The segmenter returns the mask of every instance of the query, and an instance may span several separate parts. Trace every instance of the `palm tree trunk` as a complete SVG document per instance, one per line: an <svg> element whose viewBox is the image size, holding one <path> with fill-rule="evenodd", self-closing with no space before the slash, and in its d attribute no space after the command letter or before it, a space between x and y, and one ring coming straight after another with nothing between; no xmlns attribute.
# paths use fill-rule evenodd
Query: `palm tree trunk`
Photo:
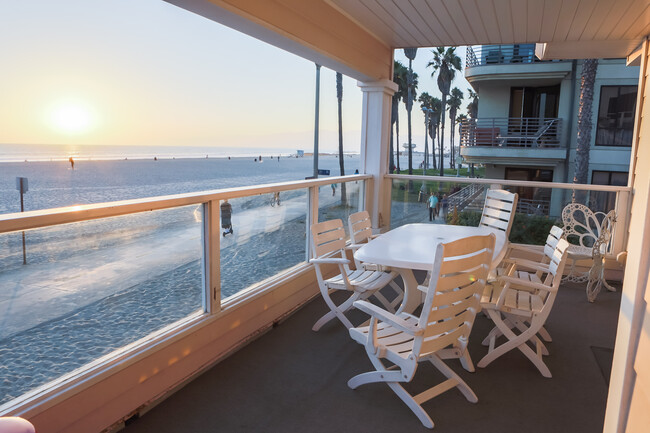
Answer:
<svg viewBox="0 0 650 433"><path fill-rule="evenodd" d="M447 94L443 92L442 97L442 106L441 125L440 148L440 176L444 176L444 161L443 157L444 151L444 136L445 122L446 118L445 113Z"/></svg>
<svg viewBox="0 0 650 433"><path fill-rule="evenodd" d="M338 127L339 149L339 157L340 175L343 176L345 175L344 164L343 143L342 122L342 74L338 72L336 77L337 81L337 89L338 111ZM346 183L342 181L341 186L341 203L343 206L347 205Z"/></svg>
<svg viewBox="0 0 650 433"><path fill-rule="evenodd" d="M400 154L399 148L400 150L399 139L399 115L398 117L397 115L395 124L396 132L396 157L397 159L396 164L398 172L398 174L401 170L400 166L400 162L399 158Z"/></svg>
<svg viewBox="0 0 650 433"><path fill-rule="evenodd" d="M456 167L455 154L455 146L454 142L455 130L455 121L454 119L450 119L451 124L450 129L451 134L450 138L451 140L450 144L451 152L451 167L454 168Z"/></svg>
<svg viewBox="0 0 650 433"><path fill-rule="evenodd" d="M577 131L577 143L575 161L575 172L573 182L585 184L588 183L588 177L592 124L592 109L595 79L598 65L598 59L586 59L583 63L582 68ZM586 192L573 190L573 201L586 204Z"/></svg>

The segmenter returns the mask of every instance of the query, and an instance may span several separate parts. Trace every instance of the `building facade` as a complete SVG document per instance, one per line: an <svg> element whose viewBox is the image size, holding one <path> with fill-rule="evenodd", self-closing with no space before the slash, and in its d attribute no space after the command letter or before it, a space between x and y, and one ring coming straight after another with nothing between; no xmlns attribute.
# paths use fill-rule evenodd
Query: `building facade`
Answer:
<svg viewBox="0 0 650 433"><path fill-rule="evenodd" d="M468 47L465 74L466 78L479 95L478 116L462 125L460 153L466 163L485 164L487 178L549 182L572 182L574 175L581 73L583 60L565 60L541 61L535 56L535 44L487 45ZM590 158L588 178L590 183L608 185L627 185L633 133L639 67L626 65L625 59L599 59L594 89ZM550 190L539 188L521 188L519 192L523 205L555 216L565 197L551 197ZM607 198L600 197L594 205L602 210L614 208Z"/></svg>

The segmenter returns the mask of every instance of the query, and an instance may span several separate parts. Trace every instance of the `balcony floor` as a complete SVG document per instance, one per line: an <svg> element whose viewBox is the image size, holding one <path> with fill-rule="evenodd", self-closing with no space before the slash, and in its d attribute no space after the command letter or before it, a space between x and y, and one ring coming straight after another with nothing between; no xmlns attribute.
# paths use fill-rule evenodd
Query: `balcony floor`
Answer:
<svg viewBox="0 0 650 433"><path fill-rule="evenodd" d="M427 431L412 413L385 384L370 384L353 391L346 386L347 379L372 368L362 346L353 342L341 324L332 321L317 333L311 331L312 323L327 310L322 299L316 298L277 327L212 368L138 419L132 421L123 431L127 433L150 432L320 432L347 431L364 432ZM602 431L621 292L601 292L593 305L587 302L583 285L563 284L546 327L555 340L547 345L551 355L544 358L553 375L552 379L543 378L532 364L518 351L512 351L475 373L467 373L455 359L446 362L473 388L480 401L476 404L468 403L457 390L451 390L422 405L435 423L435 432L499 432L524 431L528 433L553 431L594 432ZM470 341L470 352L476 364L488 350L479 343L492 327L486 317L480 315L476 321ZM441 381L442 377L429 363L422 363L407 390L416 393ZM360 312L351 315L354 324L366 320Z"/></svg>

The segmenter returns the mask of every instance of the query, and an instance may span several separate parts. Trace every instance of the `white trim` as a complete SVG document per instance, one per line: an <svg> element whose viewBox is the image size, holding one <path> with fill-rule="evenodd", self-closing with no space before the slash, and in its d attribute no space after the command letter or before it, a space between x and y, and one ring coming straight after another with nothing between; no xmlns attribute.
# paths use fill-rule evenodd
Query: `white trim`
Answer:
<svg viewBox="0 0 650 433"><path fill-rule="evenodd" d="M0 234L49 226L136 213L204 203L213 200L231 199L318 186L369 179L372 176L359 174L357 175L341 176L309 180L285 182L199 192L121 201L40 210L0 215Z"/></svg>
<svg viewBox="0 0 650 433"><path fill-rule="evenodd" d="M511 186L533 187L542 188L552 188L574 190L600 191L607 192L632 192L632 187L601 185L564 183L548 182L521 181L500 179L485 179L445 176L400 175L388 174L384 178L400 180L435 181L450 183L483 184L490 185L495 184Z"/></svg>

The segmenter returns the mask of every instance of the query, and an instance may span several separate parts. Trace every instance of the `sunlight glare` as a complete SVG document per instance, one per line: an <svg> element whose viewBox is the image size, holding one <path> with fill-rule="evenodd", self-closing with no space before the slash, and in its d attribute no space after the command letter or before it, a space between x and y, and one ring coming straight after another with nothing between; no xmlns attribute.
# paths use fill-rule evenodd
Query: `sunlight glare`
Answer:
<svg viewBox="0 0 650 433"><path fill-rule="evenodd" d="M67 100L69 101L62 101L54 105L50 113L50 118L51 126L58 131L69 134L81 134L87 132L94 126L95 120L91 110L84 104L80 102Z"/></svg>

